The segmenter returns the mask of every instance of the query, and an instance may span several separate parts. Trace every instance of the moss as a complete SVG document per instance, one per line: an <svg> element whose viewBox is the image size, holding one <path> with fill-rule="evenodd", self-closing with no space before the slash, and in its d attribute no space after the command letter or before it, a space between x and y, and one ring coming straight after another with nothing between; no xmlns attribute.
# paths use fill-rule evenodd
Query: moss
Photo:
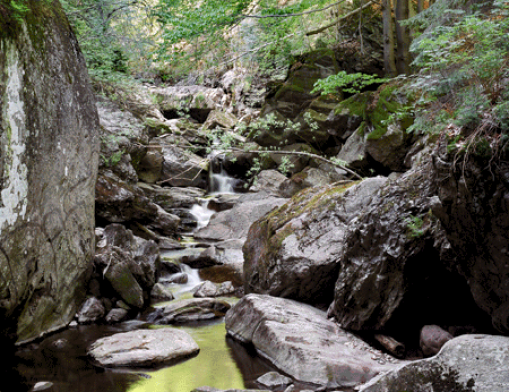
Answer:
<svg viewBox="0 0 509 392"><path fill-rule="evenodd" d="M335 111L335 115L341 115L348 114L361 117L364 119L366 118L366 111L369 100L372 93L361 93L353 96L343 101L336 106Z"/></svg>

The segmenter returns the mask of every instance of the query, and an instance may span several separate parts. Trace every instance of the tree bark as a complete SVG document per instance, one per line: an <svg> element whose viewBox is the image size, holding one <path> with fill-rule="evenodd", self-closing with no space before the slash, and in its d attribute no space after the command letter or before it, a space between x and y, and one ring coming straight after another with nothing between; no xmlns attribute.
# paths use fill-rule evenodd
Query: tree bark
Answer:
<svg viewBox="0 0 509 392"><path fill-rule="evenodd" d="M396 2L395 8L396 24L397 52L396 50L396 66L398 74L408 74L410 70L410 56L409 52L410 40L410 36L409 29L401 25L402 20L408 19L409 13L408 0L395 0Z"/></svg>
<svg viewBox="0 0 509 392"><path fill-rule="evenodd" d="M384 65L386 76L391 77L396 76L397 72L395 62L394 28L394 21L392 15L392 0L382 0L383 24L383 36L384 58Z"/></svg>

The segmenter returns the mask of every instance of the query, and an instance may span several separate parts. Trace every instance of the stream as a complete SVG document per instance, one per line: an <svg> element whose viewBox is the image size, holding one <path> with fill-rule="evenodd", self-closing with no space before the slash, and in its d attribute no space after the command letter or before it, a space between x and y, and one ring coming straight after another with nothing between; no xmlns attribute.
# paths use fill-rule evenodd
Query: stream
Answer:
<svg viewBox="0 0 509 392"><path fill-rule="evenodd" d="M15 357L6 370L4 385L10 385L9 390L28 391L36 384L38 390L62 392L188 392L197 387L210 386L220 389L235 389L258 388L255 379L273 369L262 359L248 349L226 336L224 319L176 326L155 326L144 321L153 308L164 304L155 304L136 319L113 325L75 325L52 335L41 341L22 347L15 353ZM200 352L197 356L174 365L157 369L108 369L94 365L86 353L89 345L99 338L140 328L177 328L185 330L193 337L200 347ZM191 290L203 280L199 271L182 264L182 269L188 276L187 283L169 285L176 298L192 297ZM212 190L214 194L233 193L232 181L222 172L211 177ZM197 218L198 228L205 227L214 212L206 207L207 199L191 208L191 213ZM161 252L161 257L173 258L199 251L190 237L188 248L178 251ZM216 278L216 283L221 283L221 278Z"/></svg>

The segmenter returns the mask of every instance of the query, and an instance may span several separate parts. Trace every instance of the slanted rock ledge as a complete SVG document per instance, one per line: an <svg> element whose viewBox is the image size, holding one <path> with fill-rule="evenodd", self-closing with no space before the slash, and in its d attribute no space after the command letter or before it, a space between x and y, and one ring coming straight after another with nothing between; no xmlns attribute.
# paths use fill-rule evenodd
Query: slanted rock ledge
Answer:
<svg viewBox="0 0 509 392"><path fill-rule="evenodd" d="M345 387L352 387L366 382L380 373L392 369L398 361L372 348L355 336L340 329L338 325L326 318L325 313L308 305L291 300L256 294L249 294L241 299L234 307L228 311L225 318L227 333L237 340L254 345L258 353L267 359L280 370L297 381L331 389Z"/></svg>

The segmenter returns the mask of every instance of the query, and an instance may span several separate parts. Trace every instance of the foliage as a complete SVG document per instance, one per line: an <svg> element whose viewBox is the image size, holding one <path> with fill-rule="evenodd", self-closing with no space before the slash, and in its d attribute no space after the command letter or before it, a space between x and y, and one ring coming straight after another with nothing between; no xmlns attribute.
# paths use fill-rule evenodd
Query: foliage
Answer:
<svg viewBox="0 0 509 392"><path fill-rule="evenodd" d="M474 139L478 136L490 137L487 132L497 130L503 133L509 132L508 110L509 104L509 87L506 80L509 75L508 67L509 57L509 0L496 0L490 10L482 9L465 10L455 9L442 12L442 18L446 15L451 17L452 23L434 26L416 39L411 48L416 56L413 63L421 69L420 75L411 84L411 91L420 95L416 111L417 120L410 129L414 131L424 130L433 131L459 128L465 139L465 148L471 143L478 144ZM437 11L440 5L437 3L410 23L423 29L438 20ZM459 145L461 140L456 130L450 136L454 141L450 146ZM474 138L468 137L475 134Z"/></svg>
<svg viewBox="0 0 509 392"><path fill-rule="evenodd" d="M167 62L174 73L186 73L191 68L195 70L199 68L208 69L218 65L223 67L242 59L254 62L263 69L274 69L288 65L291 58L309 47L310 40L305 37L304 25L312 23L311 20L323 19L323 15L291 16L330 3L332 0L300 0L284 5L274 0L262 0L255 2L248 0L210 0L199 2L188 0L159 0L153 12L162 27L162 42L157 52L158 60Z"/></svg>
<svg viewBox="0 0 509 392"><path fill-rule="evenodd" d="M319 92L323 95L333 94L337 94L339 90L349 93L354 94L358 93L364 90L369 86L374 84L379 85L388 81L388 78L381 78L375 75L371 75L362 73L357 73L349 74L345 71L340 71L338 74L332 75L324 79L320 79L314 84L314 89L310 92L315 93Z"/></svg>
<svg viewBox="0 0 509 392"><path fill-rule="evenodd" d="M152 18L148 16L151 6L150 1L120 0L111 1L103 0L61 0L62 4L77 36L81 47L92 75L99 77L109 77L113 74L125 74L130 70L139 67L147 67L155 42L156 27Z"/></svg>

